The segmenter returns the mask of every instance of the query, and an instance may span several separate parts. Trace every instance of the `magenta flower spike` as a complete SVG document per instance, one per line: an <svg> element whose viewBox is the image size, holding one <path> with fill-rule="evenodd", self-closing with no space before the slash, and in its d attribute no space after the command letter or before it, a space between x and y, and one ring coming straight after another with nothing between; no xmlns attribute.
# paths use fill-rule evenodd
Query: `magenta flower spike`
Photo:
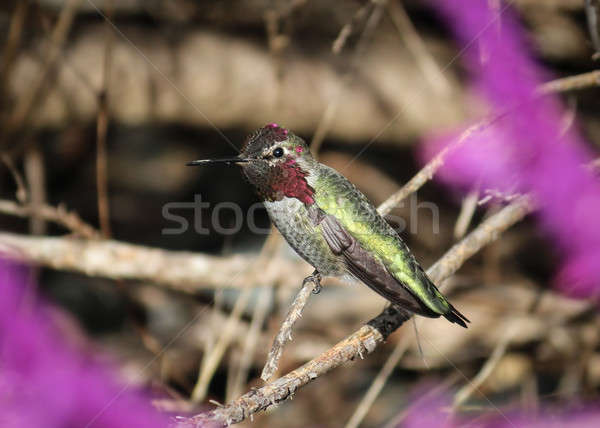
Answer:
<svg viewBox="0 0 600 428"><path fill-rule="evenodd" d="M157 412L152 406L148 395L117 380L114 370L101 363L92 355L65 342L53 325L46 305L31 302L31 298L25 299L24 268L18 268L0 259L0 353L0 426L4 428L63 428L67 427L106 428L129 428L133 427L166 428L170 422L168 417Z"/></svg>
<svg viewBox="0 0 600 428"><path fill-rule="evenodd" d="M500 118L480 134L471 136L466 143L450 155L440 174L440 178L450 184L464 188L479 182L481 188L511 194L517 192L533 194L539 208L538 215L541 226L553 238L564 261L557 277L559 287L572 295L584 297L597 296L600 290L600 232L597 219L600 209L600 183L584 166L593 159L593 155L578 131L575 125L564 131L565 111L556 95L539 96L536 91L540 84L550 79L541 67L531 58L521 30L510 8L503 2L497 11L490 9L486 0L430 0L464 48L464 62L470 73L474 89L489 103L491 118L496 115ZM425 146L424 154L430 157L453 138L431 138Z"/></svg>

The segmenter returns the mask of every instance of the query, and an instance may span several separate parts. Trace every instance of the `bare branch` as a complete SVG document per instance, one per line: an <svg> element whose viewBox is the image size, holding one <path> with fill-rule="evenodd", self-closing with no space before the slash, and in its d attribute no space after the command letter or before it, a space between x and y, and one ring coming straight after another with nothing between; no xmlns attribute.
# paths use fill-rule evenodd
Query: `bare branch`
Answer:
<svg viewBox="0 0 600 428"><path fill-rule="evenodd" d="M388 214L397 205L408 196L418 190L428 181L432 178L435 173L444 163L444 159L453 151L459 147L473 134L483 129L491 124L496 118L479 122L465 130L460 137L447 146L442 150L431 160L410 180L400 189L392 195L378 207L379 214L384 215Z"/></svg>
<svg viewBox="0 0 600 428"><path fill-rule="evenodd" d="M234 369L234 373L232 380L231 388L227 387L226 402L230 401L237 397L242 393L247 381L251 367L254 361L256 351L261 335L261 330L270 310L271 298L273 291L270 287L265 287L260 293L254 306L251 322L244 342L240 350L240 356L238 364Z"/></svg>
<svg viewBox="0 0 600 428"><path fill-rule="evenodd" d="M26 148L24 155L24 170L27 181L28 195L28 202L31 207L30 226L30 232L34 235L43 235L46 231L46 223L44 218L38 214L41 207L45 205L46 201L45 166L42 152L38 144L33 144Z"/></svg>
<svg viewBox="0 0 600 428"><path fill-rule="evenodd" d="M598 18L600 11L600 3L596 0L585 0L585 7L589 31L591 39L595 52L592 58L596 60L600 58L600 34L598 26Z"/></svg>
<svg viewBox="0 0 600 428"><path fill-rule="evenodd" d="M493 372L504 355L511 341L514 337L517 331L516 324L513 324L510 330L507 331L503 339L496 346L492 354L475 377L468 383L461 388L454 397L453 406L455 410L462 405L474 392L476 392L483 383Z"/></svg>
<svg viewBox="0 0 600 428"><path fill-rule="evenodd" d="M341 83L336 92L329 101L325 110L317 126L310 144L310 148L314 156L318 156L321 146L332 125L343 97L346 93L346 89L351 85L355 77L359 60L363 57L370 38L381 19L384 6L387 0L373 1L360 8L354 18L361 16L368 5L372 5L371 10L351 59L349 70L341 76L340 81ZM352 30L352 23L344 26L333 45L332 52L338 56Z"/></svg>
<svg viewBox="0 0 600 428"><path fill-rule="evenodd" d="M577 75L565 77L548 82L539 87L539 92L543 94L558 92L564 92L585 89L591 87L600 86L600 70L584 73Z"/></svg>
<svg viewBox="0 0 600 428"><path fill-rule="evenodd" d="M375 379L373 381L371 385L349 420L346 424L344 428L358 428L384 386L394 369L398 364L408 347L409 343L409 336L407 335L401 338L396 345L394 349Z"/></svg>
<svg viewBox="0 0 600 428"><path fill-rule="evenodd" d="M251 415L289 398L300 388L318 377L343 364L370 353L394 331L410 318L411 314L395 306L390 306L360 329L325 352L297 369L259 389L253 390L227 405L188 419L181 419L176 423L177 428L195 427L207 422L217 422L226 425L239 422ZM484 246L496 240L501 233L519 221L532 210L533 206L528 197L522 197L485 221L461 241L455 245L435 264L427 272L434 282L439 282L455 273L464 262Z"/></svg>
<svg viewBox="0 0 600 428"><path fill-rule="evenodd" d="M21 205L15 202L8 200L0 200L0 213L22 217L37 217L60 225L84 238L99 238L99 233L92 226L84 222L76 213L67 211L65 207L60 205L56 207L44 204L35 206L31 205Z"/></svg>
<svg viewBox="0 0 600 428"><path fill-rule="evenodd" d="M256 262L256 258L242 255L219 257L196 253L172 251L124 243L112 240L85 240L61 237L34 237L0 232L0 252L6 257L23 260L55 269L73 271L92 276L98 276L115 279L146 281L165 285L174 290L189 293L194 293L201 289L238 288L252 287L256 285L239 274L248 270L249 266ZM281 269L266 272L261 279L261 284L272 282L291 287L297 285L297 278L306 275L306 265L281 259L277 261Z"/></svg>
<svg viewBox="0 0 600 428"><path fill-rule="evenodd" d="M506 113L492 118L483 120L466 129L458 138L448 145L442 150L432 159L407 183L378 207L378 212L382 215L388 214L397 205L409 195L420 189L426 182L430 180L435 173L444 163L444 159L452 152L458 148L473 134L486 128L505 115ZM593 86L600 86L600 70L591 72L554 80L541 85L538 89L540 94L563 92L585 88Z"/></svg>
<svg viewBox="0 0 600 428"><path fill-rule="evenodd" d="M219 338L216 344L208 351L204 354L200 368L198 378L191 397L193 402L200 402L204 400L207 393L209 385L219 364L232 341L236 324L238 323L243 311L248 305L251 295L251 288L244 288L240 294L222 330L219 334ZM243 280L253 282L261 279L262 273L268 270L270 266L276 261L274 254L281 243L281 236L276 233L272 233L264 244L257 261L248 267L249 269Z"/></svg>
<svg viewBox="0 0 600 428"><path fill-rule="evenodd" d="M535 208L529 197L523 196L483 222L463 239L452 247L432 266L428 269L427 273L432 280L437 283L455 273L466 260L475 254L484 246L496 240L500 234L521 220Z"/></svg>
<svg viewBox="0 0 600 428"><path fill-rule="evenodd" d="M24 179L18 170L10 156L5 153L0 156L2 161L8 169L14 180L17 188L15 195L17 200L22 204L26 203L28 199L28 194Z"/></svg>
<svg viewBox="0 0 600 428"><path fill-rule="evenodd" d="M102 86L97 96L98 100L98 110L96 124L96 176L97 198L98 214L100 227L103 237L108 238L111 236L110 218L110 210L108 192L108 176L107 145L106 140L109 121L109 96L110 78L112 59L113 31L109 24L114 7L114 1L110 0L107 5L106 10L106 15L108 19L105 23L105 30L106 34L105 38L104 57L102 73Z"/></svg>
<svg viewBox="0 0 600 428"><path fill-rule="evenodd" d="M320 288L320 277L316 278L314 273L303 281L301 288L290 307L270 350L264 367L261 376L261 380L268 381L274 375L278 367L278 362L282 354L283 348L287 342L291 340L291 332L296 321L301 317L302 311L306 304L311 294Z"/></svg>
<svg viewBox="0 0 600 428"><path fill-rule="evenodd" d="M392 23L395 25L405 44L415 59L420 68L432 87L436 90L440 97L448 99L452 95L453 89L451 84L439 65L437 64L435 59L428 49L405 10L401 0L394 1L390 1L387 8L389 12Z"/></svg>
<svg viewBox="0 0 600 428"><path fill-rule="evenodd" d="M477 208L479 199L479 191L480 190L476 189L469 192L463 199L461 206L461 210L455 224L454 233L455 239L460 239L464 236L468 229Z"/></svg>
<svg viewBox="0 0 600 428"><path fill-rule="evenodd" d="M244 288L238 298L227 320L219 334L219 339L215 345L209 351L204 353L200 367L199 374L191 395L191 401L195 403L202 402L206 397L210 383L224 355L233 339L236 326L243 312L248 305L251 295L252 290L249 288Z"/></svg>
<svg viewBox="0 0 600 428"><path fill-rule="evenodd" d="M40 105L36 102L40 97L43 92L47 77L53 69L59 56L62 47L65 42L77 10L80 0L71 0L65 2L61 12L52 32L49 49L43 65L39 72L36 80L28 86L27 92L21 97L19 97L18 102L13 110L11 115L8 119L6 124L9 134L26 124L35 108Z"/></svg>

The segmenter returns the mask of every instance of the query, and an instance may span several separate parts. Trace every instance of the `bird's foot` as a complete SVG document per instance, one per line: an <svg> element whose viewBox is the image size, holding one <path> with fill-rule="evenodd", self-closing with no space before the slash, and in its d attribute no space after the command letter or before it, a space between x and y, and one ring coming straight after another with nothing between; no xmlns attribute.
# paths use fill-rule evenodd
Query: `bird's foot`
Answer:
<svg viewBox="0 0 600 428"><path fill-rule="evenodd" d="M304 279L302 284L303 286L308 282L312 282L315 286L312 292L314 294L319 294L322 288L321 284L322 276L316 269L312 274L308 276Z"/></svg>

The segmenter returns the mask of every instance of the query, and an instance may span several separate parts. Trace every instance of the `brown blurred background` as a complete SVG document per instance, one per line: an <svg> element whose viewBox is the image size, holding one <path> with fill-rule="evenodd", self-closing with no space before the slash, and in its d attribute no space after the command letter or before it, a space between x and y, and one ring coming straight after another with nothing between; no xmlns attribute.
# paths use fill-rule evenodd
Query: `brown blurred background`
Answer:
<svg viewBox="0 0 600 428"><path fill-rule="evenodd" d="M168 250L189 251L228 263L232 255L255 262L267 236L253 234L246 225L236 235L186 233L166 236L162 229L175 226L162 215L166 202L192 202L196 193L212 205L229 200L246 210L258 200L235 168L190 169L184 164L192 159L235 154L246 134L268 122L278 122L317 146L322 161L341 171L378 205L420 169L416 147L424 136L450 129L484 113L484 106L465 87L466 76L452 38L422 1L310 1L76 0L5 1L0 7L0 106L2 155L0 217L2 232L75 239L97 234L119 241ZM366 359L337 369L298 392L294 399L254 419L255 426L345 426L398 340L410 335L409 346L361 424L365 427L382 426L403 416L412 389L423 382L444 383L456 394L487 364L493 365L479 388L457 407L457 411L494 411L494 407L534 409L543 404L570 404L597 398L600 385L599 319L593 304L559 295L550 287L557 258L531 219L513 228L473 258L452 279L452 302L473 321L466 332L442 320L418 320L422 356L409 323ZM211 399L223 403L262 383L258 378L268 350L292 296L310 268L278 242L267 269L235 278L211 276L183 288L159 281L115 280L90 268L77 254L56 254L57 258L73 257L72 269L52 269L51 253L36 271L40 291L65 312L56 312L68 336L91 342L122 365L125 377L156 390L160 409L203 409ZM557 78L589 72L597 67L582 0L516 0L514 4L526 28L533 52ZM288 372L348 335L384 308L384 301L362 285L327 280L325 290L312 298L283 355L280 373ZM429 266L468 230L499 208L491 203L478 206L465 230L456 229L457 217L468 201L434 181L427 184L413 201L393 212L415 228L401 233L424 266ZM600 143L600 89L592 87L562 94L569 111L565 126L573 126L574 117L592 145ZM57 219L42 213L62 205L95 229L86 235L79 223L66 223L64 208ZM218 218L224 227L233 223L232 214L225 209ZM417 201L434 203L439 217L426 208L414 209ZM257 226L269 226L265 211L258 210ZM211 207L203 211L203 226L210 228ZM182 270L175 257L162 269ZM178 211L192 224L193 211ZM42 245L37 240L22 245Z"/></svg>

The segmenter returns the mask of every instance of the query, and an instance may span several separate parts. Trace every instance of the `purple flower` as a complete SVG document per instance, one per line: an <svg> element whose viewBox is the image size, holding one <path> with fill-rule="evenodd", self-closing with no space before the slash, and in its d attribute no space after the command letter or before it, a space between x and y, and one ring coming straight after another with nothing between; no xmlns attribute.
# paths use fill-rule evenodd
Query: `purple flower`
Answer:
<svg viewBox="0 0 600 428"><path fill-rule="evenodd" d="M585 428L600 427L600 410L595 407L583 407L577 410L569 410L553 408L544 408L534 414L530 412L506 411L499 409L475 413L471 412L462 413L453 411L451 402L447 391L432 392L418 387L411 401L413 403L408 407L406 417L400 426L404 428L457 428L467 426L473 428Z"/></svg>
<svg viewBox="0 0 600 428"><path fill-rule="evenodd" d="M406 417L400 426L407 428L451 428L457 426L456 421L453 420L452 415L449 411L451 408L451 401L445 391L433 392L427 389L434 387L432 385L419 385L410 393L411 397L410 404L407 410Z"/></svg>
<svg viewBox="0 0 600 428"><path fill-rule="evenodd" d="M66 343L52 324L47 307L24 298L26 290L22 270L0 259L0 425L4 428L45 428L88 427L129 428L133 427L162 428L168 426L168 418L153 409L148 396L118 381L114 372L90 355L75 349L72 345Z"/></svg>
<svg viewBox="0 0 600 428"><path fill-rule="evenodd" d="M533 194L539 207L539 219L542 226L554 239L565 261L557 277L558 286L572 294L585 297L597 295L600 288L600 232L597 219L600 208L600 184L584 167L593 157L574 125L567 132L563 128L565 114L557 98L550 96L538 97L536 90L548 77L542 68L530 58L521 30L509 9L503 4L497 12L490 9L486 0L431 0L456 36L465 47L465 63L470 71L474 88L491 104L491 116L498 115L499 119L485 131L471 138L448 158L440 177L450 183L463 187L477 183L483 188L512 193L516 191ZM440 138L431 140L425 151L428 156L440 145Z"/></svg>

